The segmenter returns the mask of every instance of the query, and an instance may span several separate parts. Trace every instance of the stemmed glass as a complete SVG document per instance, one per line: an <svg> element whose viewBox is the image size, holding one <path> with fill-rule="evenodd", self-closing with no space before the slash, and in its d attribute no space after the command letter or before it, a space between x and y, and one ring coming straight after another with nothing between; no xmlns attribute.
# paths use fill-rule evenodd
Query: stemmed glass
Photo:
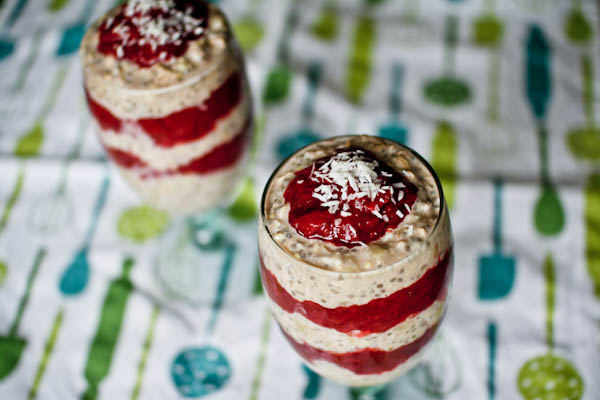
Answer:
<svg viewBox="0 0 600 400"><path fill-rule="evenodd" d="M453 268L453 242L449 216L440 182L430 165L414 151L398 143L386 140L386 146L392 146L415 157L433 177L439 200L439 209L435 224L421 244L413 246L405 257L371 270L356 272L342 272L325 269L307 261L303 254L313 251L314 239L308 240L306 248L294 244L282 245L283 236L289 238L285 228L280 228L280 220L271 225L267 219L273 216L270 211L274 203L281 204L283 196L273 189L279 185L275 181L291 175L294 168L308 168L302 162L311 150L320 155L327 146L338 149L341 142L354 140L352 135L318 141L298 151L280 164L267 183L262 197L258 237L262 280L271 310L284 335L308 367L324 377L351 387L361 397L371 398L389 383L417 366L424 371L415 375L417 385L438 393L452 389L455 382L444 382L444 374L454 366L440 346L436 337L446 311ZM342 249L343 254L349 254L348 249Z"/></svg>

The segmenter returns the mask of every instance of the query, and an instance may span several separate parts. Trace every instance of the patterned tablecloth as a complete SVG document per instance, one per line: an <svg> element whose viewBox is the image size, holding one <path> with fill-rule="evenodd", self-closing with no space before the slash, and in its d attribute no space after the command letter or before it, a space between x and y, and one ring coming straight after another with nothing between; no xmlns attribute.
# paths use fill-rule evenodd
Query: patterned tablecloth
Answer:
<svg viewBox="0 0 600 400"><path fill-rule="evenodd" d="M451 210L456 248L455 272L451 305L442 333L450 348L452 371L461 381L447 399L600 399L600 127L594 122L600 103L599 6L591 0L386 0L224 0L222 4L243 41L257 112L257 161L228 221L227 233L236 245L213 256L224 260L221 271L207 271L205 292L211 294L210 306L194 308L168 299L153 280L152 263L158 238L171 217L144 205L107 162L92 129L83 98L80 68L76 51L85 24L111 6L114 0L0 0L0 399L173 399L207 394L216 399L349 399L350 390L306 371L270 317L257 280L256 203L268 176L283 154L315 138L351 132L377 134L407 143L429 159L441 176ZM404 376L378 398L383 399L429 399Z"/></svg>

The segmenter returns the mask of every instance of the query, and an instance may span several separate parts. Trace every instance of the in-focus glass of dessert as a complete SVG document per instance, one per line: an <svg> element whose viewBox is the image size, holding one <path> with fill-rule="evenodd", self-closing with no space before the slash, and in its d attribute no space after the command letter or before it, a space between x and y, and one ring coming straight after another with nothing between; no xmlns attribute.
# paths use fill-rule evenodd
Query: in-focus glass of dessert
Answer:
<svg viewBox="0 0 600 400"><path fill-rule="evenodd" d="M240 176L251 133L252 106L242 57L225 16L216 6L200 0L132 0L111 10L91 26L82 40L80 52L83 68L84 85L89 108L95 120L100 140L125 177L147 203L180 214L203 211L223 201L231 192Z"/></svg>
<svg viewBox="0 0 600 400"><path fill-rule="evenodd" d="M445 312L453 266L453 244L449 218L438 179L429 165L413 151L395 142L371 136L341 136L323 140L303 148L281 164L271 177L263 195L259 236L262 279L271 309L286 338L311 369L325 377L350 386L374 386L386 383L417 365L439 327Z"/></svg>

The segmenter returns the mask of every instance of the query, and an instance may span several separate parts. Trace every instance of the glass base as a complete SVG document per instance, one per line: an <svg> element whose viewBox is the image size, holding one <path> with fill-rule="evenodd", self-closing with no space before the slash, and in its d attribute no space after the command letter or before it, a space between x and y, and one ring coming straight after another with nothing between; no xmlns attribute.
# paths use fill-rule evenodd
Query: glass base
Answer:
<svg viewBox="0 0 600 400"><path fill-rule="evenodd" d="M166 232L158 246L158 254L155 261L155 271L158 281L170 297L182 300L192 304L205 304L211 302L214 298L215 283L219 278L220 271L224 261L224 255L229 243L222 228L222 210L213 210L198 216L184 217L175 221L170 229Z"/></svg>
<svg viewBox="0 0 600 400"><path fill-rule="evenodd" d="M440 332L434 339L419 364L412 369L407 375L409 381L418 389L434 397L443 397L455 391L460 385L462 380L461 369L458 357L456 353Z"/></svg>

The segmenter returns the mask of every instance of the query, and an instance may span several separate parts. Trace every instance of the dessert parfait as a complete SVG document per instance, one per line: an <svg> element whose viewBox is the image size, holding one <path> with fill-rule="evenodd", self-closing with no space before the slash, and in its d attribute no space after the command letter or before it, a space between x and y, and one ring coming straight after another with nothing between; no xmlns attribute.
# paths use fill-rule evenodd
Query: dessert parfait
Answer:
<svg viewBox="0 0 600 400"><path fill-rule="evenodd" d="M191 213L205 210L222 201L232 190L240 174L250 136L252 120L251 103L243 61L226 18L216 6L197 0L132 0L111 10L90 27L83 39L80 51L86 96L103 145L124 176L147 203L177 213Z"/></svg>
<svg viewBox="0 0 600 400"><path fill-rule="evenodd" d="M287 160L273 173L263 195L259 240L262 279L272 311L286 338L311 369L328 378L350 386L371 386L383 384L402 374L418 363L439 327L445 312L452 271L453 250L450 223L440 184L431 168L420 156L398 143L370 136L345 136L320 141L301 149Z"/></svg>

